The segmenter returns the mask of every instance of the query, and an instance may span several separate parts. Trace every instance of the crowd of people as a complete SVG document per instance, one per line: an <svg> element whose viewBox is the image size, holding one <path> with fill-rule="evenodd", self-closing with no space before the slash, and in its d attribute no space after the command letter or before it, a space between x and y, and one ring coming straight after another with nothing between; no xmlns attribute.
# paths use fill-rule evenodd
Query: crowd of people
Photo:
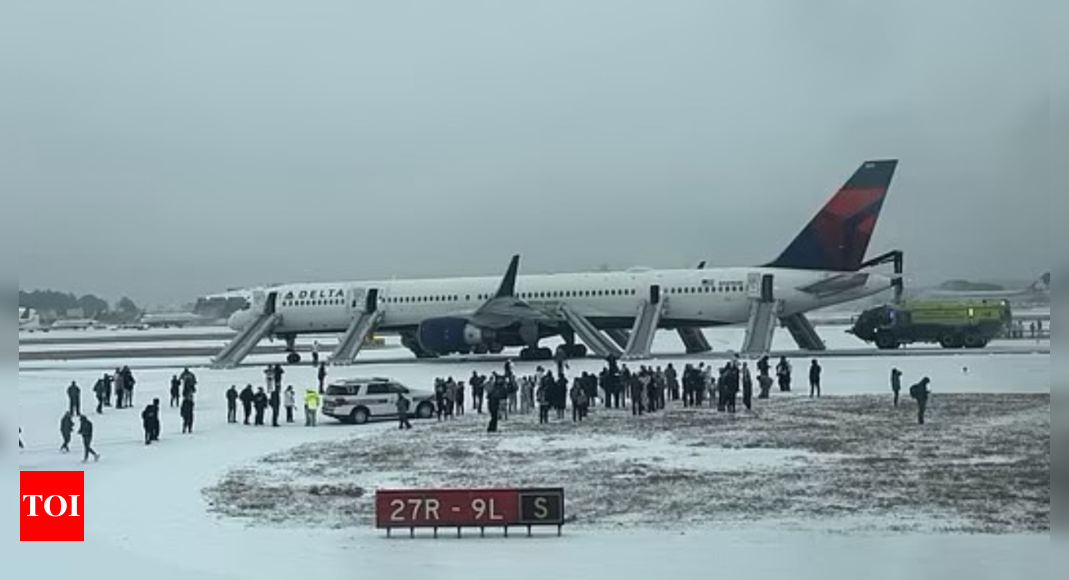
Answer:
<svg viewBox="0 0 1069 580"><path fill-rule="evenodd" d="M771 359L766 356L756 361L757 376L753 374L749 364L736 356L719 369L704 363L686 365L680 373L672 363L664 367L641 366L635 371L611 357L598 375L584 372L570 381L563 364L558 364L557 373L539 366L533 375L518 376L513 372L511 363L506 363L503 372L493 372L489 377L474 371L467 383L450 377L436 379L434 386L436 414L439 421L449 421L464 414L470 387L472 411L481 415L485 410L490 414L489 433L498 431L501 420L512 414L528 415L538 411L540 425L549 423L552 414L559 421L566 419L570 407L572 422L581 422L588 417L591 408L601 404L607 409L628 409L636 416L663 411L669 402L680 403L685 408L702 408L707 405L722 413L737 414L740 401L747 412L754 408L755 400L769 400L774 384L778 384L780 392L791 393L793 383L793 366L786 357L781 358L773 369ZM823 394L823 366L814 358L809 365L809 398L820 398ZM926 379L910 388L910 395L919 405L919 422L923 424L929 393L930 379ZM407 399L397 407L402 429L411 428L408 418L412 404ZM895 407L899 406L902 372L895 368L891 380Z"/></svg>
<svg viewBox="0 0 1069 580"><path fill-rule="evenodd" d="M539 366L532 375L517 376L510 362L506 362L503 371L484 376L475 371L466 383L450 377L434 380L435 411L439 421L448 421L463 416L469 407L474 413L491 415L487 432L498 432L501 420L515 414L526 415L538 412L539 424L566 420L570 408L573 423L586 421L592 408L602 404L606 409L627 410L636 417L665 410L670 402L686 408L712 408L731 415L739 412L739 398L745 411L753 410L756 400L770 399L774 383L782 393L792 392L793 366L785 356L774 367L768 355L755 362L756 374L737 356L718 368L704 363L688 364L680 371L674 365L631 368L611 357L599 374L584 372L569 380L566 361L558 361L556 372ZM270 411L270 425L279 427L283 410L286 424L296 423L298 403L303 403L305 427L316 427L327 373L325 365L316 365L319 388L307 388L300 397L292 385L283 388L284 371L280 365L268 366L264 372L267 388L247 385L240 392L236 385L225 392L228 424L239 423L239 404L244 425L266 426ZM83 442L84 461L101 457L92 447L94 424L82 411L82 390L75 381L67 387L68 408L60 420L61 452L69 452L76 425ZM128 366L99 378L93 388L97 402L96 414L104 414L105 408L125 409L134 406L134 389L137 382ZM187 368L170 380L169 407L178 410L184 435L193 433L198 377ZM145 446L159 441L162 415L160 400L156 397L141 413ZM909 396L918 403L918 424L925 424L931 381L926 378L909 388ZM809 397L822 397L823 368L815 358L809 365ZM400 429L411 429L412 401L402 395L396 403ZM897 368L892 371L891 386L894 407L899 407L904 374Z"/></svg>

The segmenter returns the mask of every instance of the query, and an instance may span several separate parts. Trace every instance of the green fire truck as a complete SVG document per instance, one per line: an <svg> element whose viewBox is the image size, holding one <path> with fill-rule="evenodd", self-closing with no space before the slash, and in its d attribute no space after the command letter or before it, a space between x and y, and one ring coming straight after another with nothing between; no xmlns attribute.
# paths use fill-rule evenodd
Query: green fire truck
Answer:
<svg viewBox="0 0 1069 580"><path fill-rule="evenodd" d="M974 349L984 348L1012 322L1012 311L1008 300L917 300L901 304L890 304L866 311L860 315L850 332L864 341L876 344L878 348L889 350L913 343L929 343L938 344L947 349L969 348Z"/></svg>

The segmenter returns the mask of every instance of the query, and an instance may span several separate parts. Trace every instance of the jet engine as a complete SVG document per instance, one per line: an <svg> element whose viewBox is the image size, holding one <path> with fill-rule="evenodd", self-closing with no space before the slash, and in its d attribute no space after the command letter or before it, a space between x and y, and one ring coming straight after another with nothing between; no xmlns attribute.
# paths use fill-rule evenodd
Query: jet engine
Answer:
<svg viewBox="0 0 1069 580"><path fill-rule="evenodd" d="M417 337L421 347L426 350L441 355L469 352L480 346L493 347L497 339L495 331L474 325L464 318L450 317L425 319L420 325L418 329Z"/></svg>

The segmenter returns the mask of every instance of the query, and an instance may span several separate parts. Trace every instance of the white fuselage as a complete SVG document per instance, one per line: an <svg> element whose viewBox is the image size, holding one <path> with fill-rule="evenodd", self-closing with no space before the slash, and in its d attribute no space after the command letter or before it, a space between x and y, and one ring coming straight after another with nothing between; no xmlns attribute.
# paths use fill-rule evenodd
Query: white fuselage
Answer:
<svg viewBox="0 0 1069 580"><path fill-rule="evenodd" d="M727 268L530 275L517 277L516 297L551 316L563 302L602 329L631 327L643 302L650 299L652 287L658 287L665 305L660 328L705 327L746 323L751 309L751 298L758 295L760 275L773 274L775 299L782 302L782 317L863 298L892 288L891 278L875 275L760 268ZM493 296L501 280L497 277L468 278L296 284L275 287L255 299L251 308L235 314L229 324L236 330L241 330L263 312L269 296L274 295L274 310L281 318L273 334L342 333L367 308L366 297L373 288L378 294L377 307L384 315L376 330L380 332L403 331L418 327L424 319L472 313ZM831 290L818 293L802 290L829 281ZM855 282L837 287L833 282L848 277Z"/></svg>

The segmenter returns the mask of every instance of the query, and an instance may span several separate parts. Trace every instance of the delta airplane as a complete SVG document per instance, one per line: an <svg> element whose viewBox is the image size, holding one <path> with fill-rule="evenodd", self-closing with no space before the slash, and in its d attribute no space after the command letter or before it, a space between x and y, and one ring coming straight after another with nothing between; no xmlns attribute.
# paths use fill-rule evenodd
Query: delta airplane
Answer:
<svg viewBox="0 0 1069 580"><path fill-rule="evenodd" d="M817 309L860 299L891 289L901 290L901 271L892 277L865 271L887 259L865 261L866 253L897 166L897 160L866 161L777 259L765 266L577 273L517 276L519 257L514 258L504 279L485 277L298 284L284 285L254 292L252 303L229 318L229 326L240 333L213 361L219 367L235 366L264 338L281 338L287 342L291 365L301 361L293 345L297 335L339 333L343 337L331 360L350 363L369 334L396 333L419 359L455 354L500 353L505 347L522 347L522 360L544 360L554 353L538 345L543 338L561 336L565 343L561 350L569 357L585 357L589 348L604 357L622 352L605 334L622 346L640 332L647 352L656 329L678 330L683 337L697 329L748 323L756 300L777 303L776 317L783 320ZM708 350L708 344L695 346L695 351ZM577 333L584 344L576 344Z"/></svg>

